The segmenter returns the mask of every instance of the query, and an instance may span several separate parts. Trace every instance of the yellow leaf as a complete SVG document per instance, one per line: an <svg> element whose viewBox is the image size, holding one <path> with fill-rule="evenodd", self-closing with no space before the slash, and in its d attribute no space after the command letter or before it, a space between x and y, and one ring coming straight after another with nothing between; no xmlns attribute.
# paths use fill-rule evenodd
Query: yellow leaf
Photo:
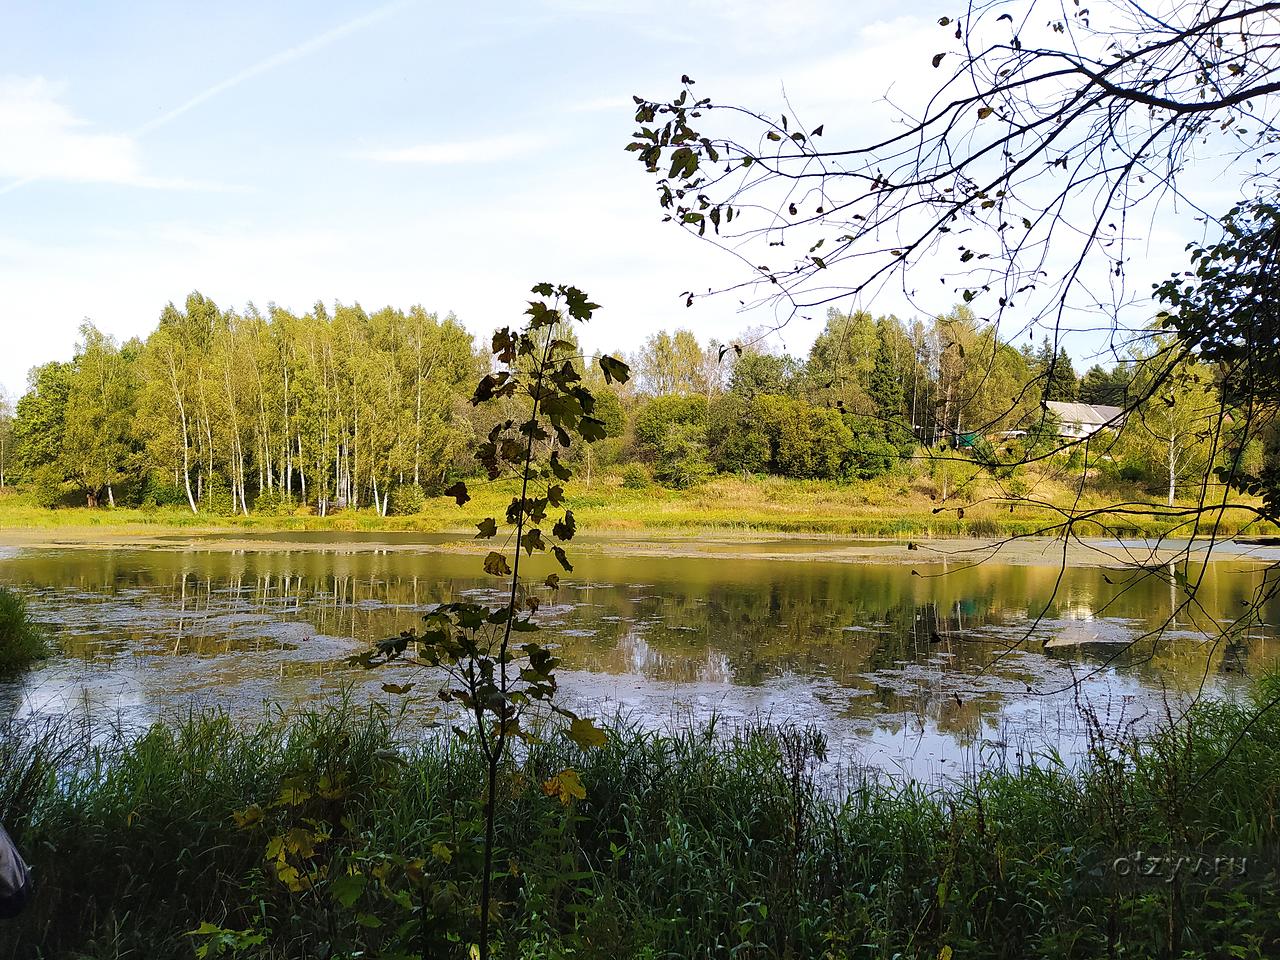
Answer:
<svg viewBox="0 0 1280 960"><path fill-rule="evenodd" d="M993 108L984 106L979 108L977 112L978 119L982 120L992 115L994 112Z"/></svg>
<svg viewBox="0 0 1280 960"><path fill-rule="evenodd" d="M586 795L585 789L577 773L569 768L562 771L543 783L543 791L547 796L557 798L563 805L567 806L575 799L585 799Z"/></svg>
<svg viewBox="0 0 1280 960"><path fill-rule="evenodd" d="M232 817L238 829L244 830L249 829L261 822L264 817L264 813L261 807L256 803L251 805L242 811L237 812L233 812Z"/></svg>
<svg viewBox="0 0 1280 960"><path fill-rule="evenodd" d="M471 944L468 952L469 960L480 960L480 954L478 944Z"/></svg>
<svg viewBox="0 0 1280 960"><path fill-rule="evenodd" d="M571 740L581 748L586 749L603 747L606 742L606 735L604 731L595 726L592 720L588 718L574 718L571 723L568 734Z"/></svg>
<svg viewBox="0 0 1280 960"><path fill-rule="evenodd" d="M437 842L432 845L431 851L433 856L437 859L445 863L451 862L452 858L452 851L447 845L441 842Z"/></svg>
<svg viewBox="0 0 1280 960"><path fill-rule="evenodd" d="M940 949L938 956L938 960L952 960L953 950L948 944Z"/></svg>
<svg viewBox="0 0 1280 960"><path fill-rule="evenodd" d="M483 564L483 568L485 572L495 576L507 576L511 574L511 569L504 555L496 551L491 551L486 557Z"/></svg>

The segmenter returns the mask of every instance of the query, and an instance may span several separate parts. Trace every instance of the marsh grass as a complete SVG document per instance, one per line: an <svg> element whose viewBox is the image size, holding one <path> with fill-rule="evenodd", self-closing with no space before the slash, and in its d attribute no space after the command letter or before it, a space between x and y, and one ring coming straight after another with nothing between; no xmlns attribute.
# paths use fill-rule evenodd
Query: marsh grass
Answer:
<svg viewBox="0 0 1280 960"><path fill-rule="evenodd" d="M36 661L48 656L50 652L50 642L45 630L32 621L28 612L25 599L19 591L8 587L0 586L0 675L7 674L26 668Z"/></svg>
<svg viewBox="0 0 1280 960"><path fill-rule="evenodd" d="M878 537L994 537L1052 532L1063 519L1062 511L1031 503L1010 503L994 485L984 482L961 497L940 503L927 480L894 474L864 482L843 483L770 477L721 476L686 490L671 490L656 485L634 486L621 473L597 475L591 485L574 490L575 513L590 530L690 533L714 531L770 532ZM44 509L17 495L0 496L0 528L47 529L74 527L150 532L171 529L195 533L205 530L292 531L438 531L466 529L479 518L503 511L513 492L509 484L475 482L468 485L473 500L461 511L450 497L426 498L420 511L410 515L382 517L372 510L345 510L323 518L305 510L288 516L263 511L245 516L196 515L177 507L97 509L75 508ZM1158 499L1117 512L1104 509L1117 498L1099 491L1079 500L1075 491L1060 482L1045 480L1036 484L1036 497L1048 503L1059 502L1076 511L1098 510L1095 521L1077 523L1075 533L1081 536L1189 536L1196 530L1193 518L1167 518ZM1275 533L1275 526L1258 522L1255 511L1235 505L1212 515L1219 536Z"/></svg>
<svg viewBox="0 0 1280 960"><path fill-rule="evenodd" d="M1269 677L1248 704L1206 703L1137 746L1097 740L1088 758L1073 770L1053 762L934 785L850 776L834 781L816 733L768 726L706 727L661 735L615 720L605 748L585 753L552 735L514 758L502 781L500 957L937 957L948 946L957 957L1270 957L1280 952L1277 808L1280 804L1280 717L1272 708L1280 682ZM410 730L384 711L341 703L256 726L239 726L214 713L154 728L140 738L91 747L70 727L11 728L0 751L0 809L33 863L39 883L34 905L20 920L0 928L0 957L190 957L199 940L184 935L203 923L264 938L241 956L382 956L435 936L429 956L462 956L475 927L478 862L459 825L473 815L483 775L473 753L451 736L403 739ZM333 832L307 863L321 872L312 888L291 893L273 873L263 852L271 835L323 823ZM1137 853L1248 858L1243 875L1121 876L1114 864ZM567 806L545 795L541 783L567 766L579 771L588 796ZM264 820L243 830L234 819L256 805Z"/></svg>

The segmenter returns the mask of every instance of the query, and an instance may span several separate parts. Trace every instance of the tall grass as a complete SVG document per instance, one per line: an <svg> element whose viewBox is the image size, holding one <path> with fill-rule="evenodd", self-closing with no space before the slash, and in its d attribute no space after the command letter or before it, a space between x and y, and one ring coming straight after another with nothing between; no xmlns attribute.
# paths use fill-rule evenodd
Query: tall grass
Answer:
<svg viewBox="0 0 1280 960"><path fill-rule="evenodd" d="M1033 503L1007 503L1002 492L988 480L968 491L972 497L939 504L927 479L894 473L873 480L846 483L766 477L739 478L722 475L688 490L628 486L622 475L598 474L591 485L575 491L575 513L591 530L674 532L714 531L772 532L876 537L994 537L1027 535L1054 530L1062 521L1062 512ZM421 510L413 515L382 517L371 509L345 510L323 517L304 511L283 517L263 510L247 517L192 513L180 507L99 509L75 508L44 509L18 496L0 497L0 527L35 530L65 528L134 530L156 533L169 529L194 533L212 529L258 531L434 531L467 529L478 519L504 510L513 492L507 484L476 484L471 502L461 512L452 498L427 498ZM1158 498L1149 498L1140 510L1096 513L1096 520L1075 525L1075 534L1099 536L1189 536L1196 528L1186 518L1170 519ZM1103 510L1118 498L1097 490L1078 500L1076 489L1048 479L1036 483L1036 497L1083 510ZM1257 522L1255 510L1234 506L1212 516L1219 535L1275 533L1274 524ZM965 506L964 518L952 507Z"/></svg>
<svg viewBox="0 0 1280 960"><path fill-rule="evenodd" d="M495 955L507 957L746 958L960 957L1272 957L1280 954L1277 808L1280 804L1280 717L1272 708L1280 683L1268 678L1249 704L1206 704L1137 747L1098 740L1091 758L1075 770L1051 763L944 786L846 776L834 790L820 736L761 725L655 734L615 721L605 748L584 754L564 738L549 736L511 762L501 796L501 943ZM87 747L69 729L12 730L0 752L0 802L39 879L34 905L20 920L0 928L0 957L189 957L202 938L184 936L202 924L255 939L240 955L270 957L384 956L406 948L414 955L462 956L475 927L478 861L465 825L475 814L483 773L466 745L451 737L403 742L401 729L387 713L340 704L256 727L238 727L220 715L200 715L106 747ZM291 892L272 869L267 843L319 825L330 834L305 862L316 878L311 888ZM1242 872L1183 869L1170 880L1116 867L1170 855L1247 858ZM579 772L587 797L567 806L546 795L541 784L569 766Z"/></svg>
<svg viewBox="0 0 1280 960"><path fill-rule="evenodd" d="M45 631L30 619L23 594L13 589L0 585L0 674L11 673L29 666L35 661L49 655L50 645Z"/></svg>

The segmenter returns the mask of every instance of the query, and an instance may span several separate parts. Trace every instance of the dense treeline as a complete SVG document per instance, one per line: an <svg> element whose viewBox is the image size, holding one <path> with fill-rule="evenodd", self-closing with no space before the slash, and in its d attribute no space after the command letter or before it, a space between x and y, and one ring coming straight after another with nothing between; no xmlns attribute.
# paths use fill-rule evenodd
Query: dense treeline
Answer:
<svg viewBox="0 0 1280 960"><path fill-rule="evenodd" d="M28 391L12 409L0 404L0 480L25 482L46 506L64 502L184 506L194 512L229 513L371 509L381 514L413 512L450 477L476 472L468 450L493 425L467 401L489 361L460 322L416 307L367 312L357 305L316 306L301 316L275 306L236 313L194 292L181 309L169 304L149 337L118 344L86 321L73 361L45 363L31 371ZM625 482L691 486L718 472L843 481L868 480L942 449L961 448L1014 463L1055 430L1042 400L1066 400L1123 405L1142 375L1140 362L1092 368L1078 378L1067 353L1047 342L1017 350L1000 340L993 329L960 306L945 317L911 321L834 311L804 358L771 351L750 331L735 343L702 343L688 330L654 333L630 360L637 377L624 388L592 383L609 436L586 455L585 477L596 467L622 465ZM1201 366L1177 380L1178 403L1166 396L1135 423L1121 456L1129 478L1174 487L1205 466L1194 440L1217 405L1212 374Z"/></svg>
<svg viewBox="0 0 1280 960"><path fill-rule="evenodd" d="M17 404L13 424L14 468L52 501L69 486L93 506L104 498L113 503L122 487L136 502L186 503L192 511L248 512L252 504L309 503L322 513L335 508L371 506L386 514L393 488L437 484L467 445L473 428L460 406L478 375L480 362L469 333L451 316L442 320L419 307L368 314L357 306L337 306L331 314L321 303L302 317L273 306L267 313L225 311L195 292L181 310L169 304L151 336L119 346L86 322L74 361L46 363L32 371L29 390Z"/></svg>

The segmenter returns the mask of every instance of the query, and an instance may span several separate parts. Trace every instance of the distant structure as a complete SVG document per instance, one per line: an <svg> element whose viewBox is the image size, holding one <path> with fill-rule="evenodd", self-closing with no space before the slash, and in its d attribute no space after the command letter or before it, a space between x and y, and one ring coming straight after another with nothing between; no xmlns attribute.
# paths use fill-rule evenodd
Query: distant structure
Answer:
<svg viewBox="0 0 1280 960"><path fill-rule="evenodd" d="M1060 435L1067 438L1081 439L1090 437L1103 429L1117 430L1123 425L1125 417L1124 409L1116 406L1087 404L1078 402L1045 401L1045 407L1061 420Z"/></svg>

